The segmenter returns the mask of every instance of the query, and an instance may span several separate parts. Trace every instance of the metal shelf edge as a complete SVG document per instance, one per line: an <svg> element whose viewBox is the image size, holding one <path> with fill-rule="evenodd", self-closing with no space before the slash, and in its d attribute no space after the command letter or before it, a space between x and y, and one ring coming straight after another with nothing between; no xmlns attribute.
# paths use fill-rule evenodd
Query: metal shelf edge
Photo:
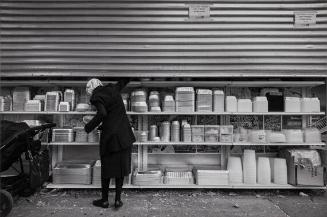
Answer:
<svg viewBox="0 0 327 217"><path fill-rule="evenodd" d="M319 143L208 143L202 142L204 143L180 142L148 142L144 143L140 142L137 142L132 145L138 146L142 145L146 146L159 145L179 145L198 146L202 145L211 146L229 146L233 145L238 146L323 146L327 145L323 142ZM100 144L98 143L89 143L69 142L53 142L47 143L45 142L41 144L43 145L47 145L70 146L85 146L83 145L90 146L96 146Z"/></svg>
<svg viewBox="0 0 327 217"><path fill-rule="evenodd" d="M282 185L249 185L243 184L245 185L194 185L163 185L165 184L159 185L133 185L127 184L129 185L124 185L123 188L128 189L327 189L327 187L325 186L302 186ZM46 188L50 188L73 189L98 189L102 187L96 185L68 184L53 184L51 183L46 186ZM114 188L114 186L110 186L110 188Z"/></svg>

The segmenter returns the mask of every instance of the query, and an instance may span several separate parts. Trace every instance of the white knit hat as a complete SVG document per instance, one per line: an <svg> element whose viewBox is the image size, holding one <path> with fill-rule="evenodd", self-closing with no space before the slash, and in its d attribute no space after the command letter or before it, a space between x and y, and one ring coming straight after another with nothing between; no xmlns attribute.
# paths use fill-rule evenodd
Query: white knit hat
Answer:
<svg viewBox="0 0 327 217"><path fill-rule="evenodd" d="M92 95L94 89L99 86L103 86L102 82L98 79L94 78L88 81L86 86L86 90L89 95Z"/></svg>

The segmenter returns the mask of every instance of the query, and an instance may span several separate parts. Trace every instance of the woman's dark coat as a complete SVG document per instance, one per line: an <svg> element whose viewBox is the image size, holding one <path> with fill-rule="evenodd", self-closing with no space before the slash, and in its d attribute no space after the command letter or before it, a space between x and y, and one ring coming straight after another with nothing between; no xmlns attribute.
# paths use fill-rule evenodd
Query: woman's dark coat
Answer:
<svg viewBox="0 0 327 217"><path fill-rule="evenodd" d="M105 86L100 86L95 89L90 99L91 104L97 108L97 114L89 123L85 125L85 131L89 133L97 127L102 121L102 128L100 140L100 152L102 168L102 176L106 178L117 177L122 177L128 175L131 169L131 152L132 146L135 141L135 138L128 119L123 101L121 97L120 91L126 86L130 79L119 80L118 84L109 84Z"/></svg>

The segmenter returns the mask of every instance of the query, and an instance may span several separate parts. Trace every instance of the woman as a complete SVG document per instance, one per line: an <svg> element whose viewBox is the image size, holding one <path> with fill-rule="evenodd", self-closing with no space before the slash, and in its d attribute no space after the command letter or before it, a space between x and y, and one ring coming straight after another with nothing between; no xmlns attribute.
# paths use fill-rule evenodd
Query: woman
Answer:
<svg viewBox="0 0 327 217"><path fill-rule="evenodd" d="M126 86L130 79L125 79L121 80L116 84L109 84L104 87L99 79L91 79L87 84L87 92L90 96L91 94L90 103L96 107L97 111L96 115L85 126L85 131L88 133L93 130L102 122L102 130L100 140L101 175L102 198L97 200L93 201L93 205L98 207L109 208L108 197L110 178L115 178L116 191L114 207L118 208L122 206L121 195L124 177L131 173L131 154L132 144L136 141L128 119L123 101L121 97L120 91Z"/></svg>

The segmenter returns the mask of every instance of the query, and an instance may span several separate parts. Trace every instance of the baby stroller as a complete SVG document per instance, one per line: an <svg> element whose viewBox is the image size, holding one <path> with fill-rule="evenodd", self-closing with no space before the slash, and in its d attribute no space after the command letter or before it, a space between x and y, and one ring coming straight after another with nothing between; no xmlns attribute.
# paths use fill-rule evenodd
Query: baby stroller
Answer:
<svg viewBox="0 0 327 217"><path fill-rule="evenodd" d="M1 185L0 194L0 216L7 216L11 211L13 204L13 196L19 195L24 196L28 196L34 193L36 189L42 185L49 177L49 155L48 150L41 151L41 141L33 138L40 133L55 126L56 124L51 123L33 127L29 127L25 122L18 123L2 120L0 125L1 129L0 160L0 167L2 174L0 174L0 181ZM29 163L29 174L25 174L21 155L24 154ZM14 168L18 174L10 175L2 173L10 168ZM12 166L17 162L20 167L20 171Z"/></svg>

